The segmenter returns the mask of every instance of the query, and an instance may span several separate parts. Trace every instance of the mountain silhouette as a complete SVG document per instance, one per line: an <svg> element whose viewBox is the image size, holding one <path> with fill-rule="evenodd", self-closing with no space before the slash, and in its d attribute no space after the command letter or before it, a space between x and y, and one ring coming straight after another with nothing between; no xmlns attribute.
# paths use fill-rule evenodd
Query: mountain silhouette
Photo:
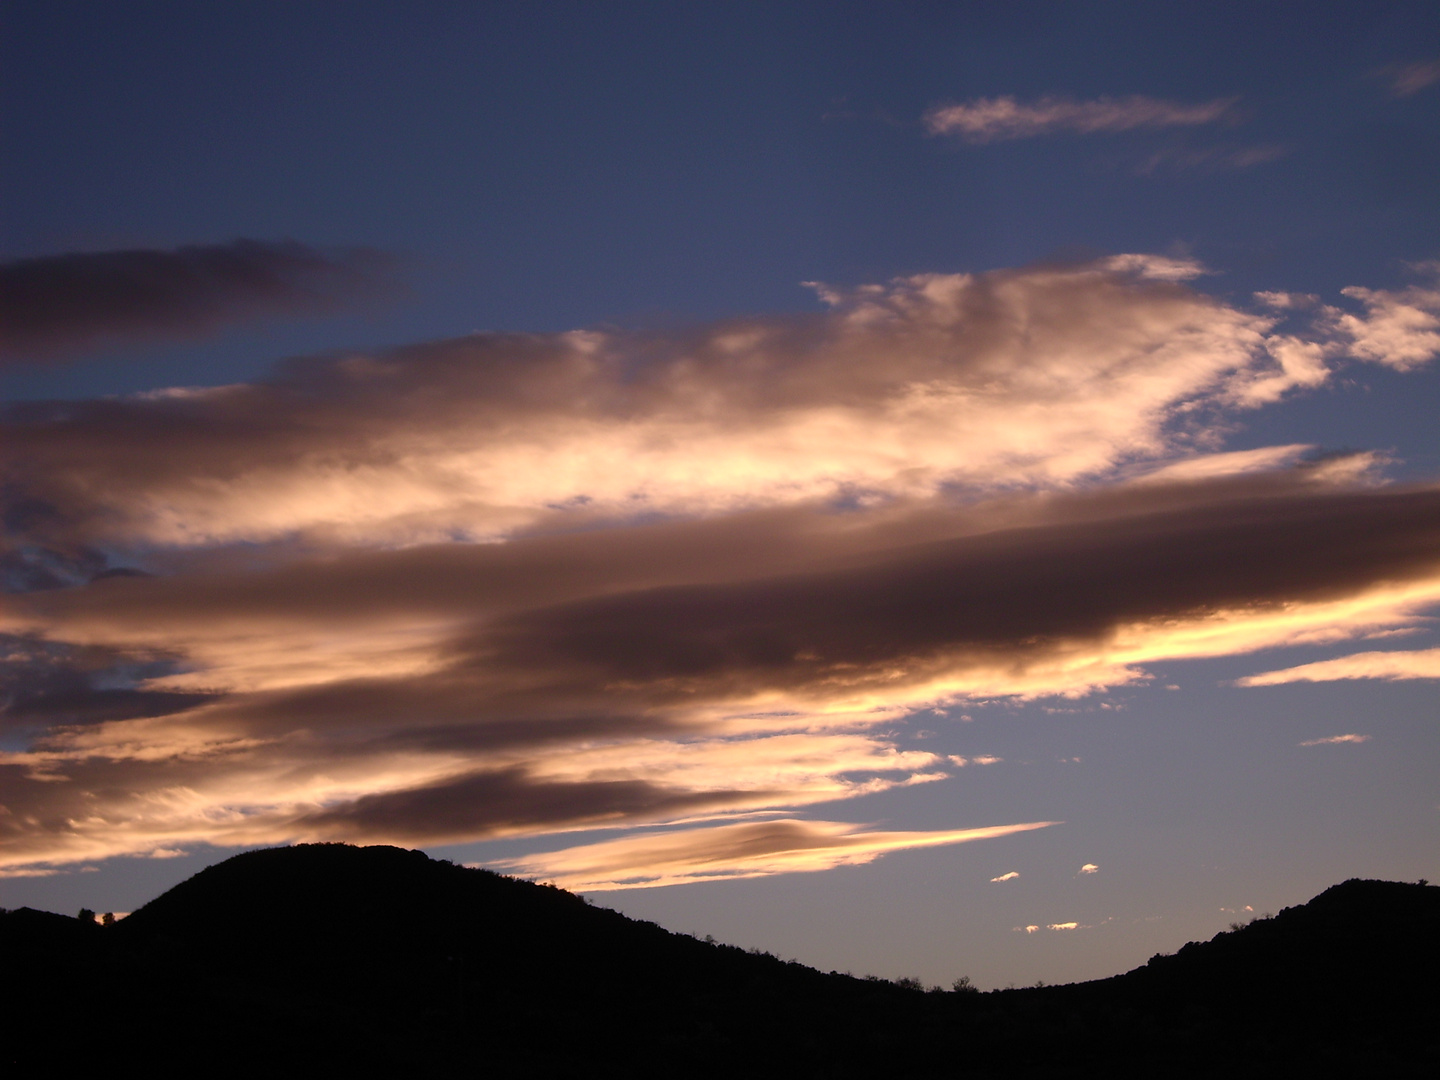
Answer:
<svg viewBox="0 0 1440 1080"><path fill-rule="evenodd" d="M1079 984L989 992L922 992L916 987L831 973L670 932L590 904L563 890L430 859L419 851L326 844L248 852L203 871L112 926L24 909L0 915L0 1060L31 1072L135 1065L150 1075L379 1074L441 1069L446 1075L616 1073L632 1075L947 1076L999 1072L1026 1076L1099 1068L1118 1075L1176 1073L1436 1075L1440 887L1352 879L1310 901L1112 978Z"/></svg>

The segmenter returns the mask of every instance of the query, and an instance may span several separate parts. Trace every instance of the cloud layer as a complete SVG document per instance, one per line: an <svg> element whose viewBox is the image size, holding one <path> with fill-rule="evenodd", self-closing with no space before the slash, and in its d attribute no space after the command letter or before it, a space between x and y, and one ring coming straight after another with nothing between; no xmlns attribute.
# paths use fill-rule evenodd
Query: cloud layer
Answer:
<svg viewBox="0 0 1440 1080"><path fill-rule="evenodd" d="M519 860L528 871L596 888L822 868L905 847L977 838L974 822L932 833L881 833L795 816L805 809L953 777L966 759L901 748L896 734L908 713L977 697L1079 695L1147 679L1152 662L1352 639L1412 626L1440 599L1440 488L1379 485L1372 455L1315 456L1303 445L1224 453L1220 440L1233 415L1325 383L1340 364L1372 361L1408 371L1434 355L1432 293L1356 290L1337 307L1275 293L1249 311L1195 292L1196 265L1146 255L976 275L930 275L824 294L830 310L811 316L740 320L657 334L480 335L384 352L293 361L261 383L90 402L17 406L5 413L5 575L13 592L0 618L4 866L32 870L118 854L309 839L432 844L667 823L676 828Z"/></svg>
<svg viewBox="0 0 1440 1080"><path fill-rule="evenodd" d="M1121 466L1213 446L1216 411L1258 407L1328 380L1333 360L1345 355L1408 370L1440 351L1440 292L1355 290L1353 310L1321 305L1304 334L1275 332L1282 314L1246 312L1184 287L1201 270L1190 262L1124 255L1096 263L971 275L927 275L846 291L822 290L833 310L817 316L740 320L665 335L601 331L553 335L477 335L384 353L294 361L266 382L92 402L18 405L3 415L11 452L3 476L25 533L72 560L84 560L81 547L130 548L305 539L353 546L496 538L562 518L709 513L827 498L923 497L953 488L1061 487L1101 477Z"/></svg>
<svg viewBox="0 0 1440 1080"><path fill-rule="evenodd" d="M225 323L262 317L327 314L355 302L381 298L394 293L393 260L379 252L358 249L331 255L295 242L271 243L243 239L224 244L188 246L172 250L135 249L104 252L80 252L24 259L0 264L0 364L61 359L110 345L163 337L189 337L207 334Z"/></svg>

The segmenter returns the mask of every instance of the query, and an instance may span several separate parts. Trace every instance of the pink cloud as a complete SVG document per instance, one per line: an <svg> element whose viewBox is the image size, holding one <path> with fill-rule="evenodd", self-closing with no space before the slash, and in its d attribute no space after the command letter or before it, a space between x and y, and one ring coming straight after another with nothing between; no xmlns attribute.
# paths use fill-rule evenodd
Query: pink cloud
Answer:
<svg viewBox="0 0 1440 1080"><path fill-rule="evenodd" d="M931 135L954 134L974 143L1031 137L1064 130L1084 134L1215 123L1231 112L1237 98L1222 99L1191 105L1140 96L1079 101L1060 97L1043 97L1028 105L1008 96L980 98L961 104L934 107L925 114L924 122Z"/></svg>

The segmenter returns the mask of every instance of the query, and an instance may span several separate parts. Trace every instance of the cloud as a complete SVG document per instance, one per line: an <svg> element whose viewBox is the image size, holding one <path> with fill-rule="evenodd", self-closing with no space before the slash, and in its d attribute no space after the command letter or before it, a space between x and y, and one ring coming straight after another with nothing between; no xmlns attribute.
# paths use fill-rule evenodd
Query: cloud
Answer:
<svg viewBox="0 0 1440 1080"><path fill-rule="evenodd" d="M1077 872L1077 874L1084 875L1088 875L1097 873L1099 869L1098 865L1091 863L1085 863Z"/></svg>
<svg viewBox="0 0 1440 1080"><path fill-rule="evenodd" d="M1046 928L1053 931L1073 930L1079 927L1079 922L1071 921L1069 922L1048 924Z"/></svg>
<svg viewBox="0 0 1440 1080"><path fill-rule="evenodd" d="M14 576L63 577L82 552L293 540L355 547L505 538L519 531L662 514L709 514L830 499L870 502L955 489L1065 488L1144 460L1163 460L1218 440L1224 411L1258 407L1328 379L1328 360L1352 343L1366 358L1413 367L1427 339L1402 336L1391 324L1424 298L1368 292L1369 315L1326 315L1311 338L1272 333L1277 318L1231 307L1183 285L1202 270L1187 261L1132 254L1084 264L965 275L922 275L824 295L832 307L826 314L739 320L665 333L594 331L547 335L478 335L384 352L293 361L265 382L82 402L21 404L0 413L11 464L2 477L28 554L9 553Z"/></svg>
<svg viewBox="0 0 1440 1080"><path fill-rule="evenodd" d="M883 730L915 708L970 696L1072 694L1143 679L1148 662L1341 639L1409 623L1440 596L1440 491L1332 488L1300 470L1173 485L1139 485L1065 498L954 507L931 504L861 524L852 512L761 513L478 545L422 547L267 568L242 564L12 597L6 616L20 631L143 657L163 648L187 661L153 677L134 671L138 692L206 694L188 708L89 721L86 702L50 709L24 751L0 755L10 813L0 823L12 861L83 859L197 842L235 845L310 838L432 843L772 811L849 798L942 775L943 758L897 748ZM946 526L960 535L896 545ZM769 551L771 561L743 571L749 551ZM556 603L557 586L583 598ZM983 529L990 513L1011 527Z"/></svg>
<svg viewBox="0 0 1440 1080"><path fill-rule="evenodd" d="M52 361L120 343L164 337L194 337L211 333L225 323L262 317L327 314L354 303L389 296L396 291L391 257L363 248L330 255L296 242L269 243L243 239L224 244L187 246L171 250L136 249L105 252L79 252L22 259L0 264L0 364L28 361Z"/></svg>
<svg viewBox="0 0 1440 1080"><path fill-rule="evenodd" d="M1297 745L1304 747L1309 747L1321 745L1355 744L1363 743L1370 740L1370 735L1346 734L1336 736L1326 737L1303 741Z"/></svg>
<svg viewBox="0 0 1440 1080"><path fill-rule="evenodd" d="M326 839L428 844L642 826L732 824L951 777L962 760L902 747L906 714L980 699L1076 696L1149 679L1154 663L1345 640L1415 625L1440 598L1440 488L1378 484L1373 454L1319 456L1299 445L1224 453L1219 440L1237 412L1323 382L1383 303L1341 326L1321 304L1285 312L1311 327L1280 335L1274 305L1257 315L1194 291L1203 269L1184 259L1125 257L976 275L921 276L826 294L830 310L810 316L735 320L674 331L475 336L379 353L295 360L257 384L8 409L4 416L7 603L0 611L5 866L48 865L172 849ZM843 831L720 873L863 857L879 833ZM575 874L695 879L700 862L662 866L645 847Z"/></svg>
<svg viewBox="0 0 1440 1080"><path fill-rule="evenodd" d="M1401 371L1413 370L1440 355L1440 291L1416 287L1397 292L1350 287L1342 290L1344 295L1361 302L1366 309L1364 317L1327 308L1337 333L1349 338L1348 351L1355 356Z"/></svg>
<svg viewBox="0 0 1440 1080"><path fill-rule="evenodd" d="M1414 651L1379 651L1359 653L1328 660L1262 673L1237 680L1236 686L1249 687L1276 685L1297 682L1318 682L1351 679L1371 679L1396 680L1430 678L1440 678L1440 648Z"/></svg>
<svg viewBox="0 0 1440 1080"><path fill-rule="evenodd" d="M1222 145L1197 147L1183 146L1165 147L1149 155L1136 169L1141 175L1150 176L1163 171L1175 172L1193 170L1210 172L1237 171L1278 160L1290 153L1290 147L1280 144L1258 144L1247 146Z"/></svg>
<svg viewBox="0 0 1440 1080"><path fill-rule="evenodd" d="M366 795L340 806L300 817L293 826L301 835L324 839L375 842L385 840L412 843L437 843L535 831L554 826L569 828L679 817L716 810L732 809L746 796L756 792L671 790L640 780L548 782L533 779L516 769L468 776L423 787Z"/></svg>
<svg viewBox="0 0 1440 1080"><path fill-rule="evenodd" d="M1440 58L1422 61L1391 65L1381 70L1389 78L1392 92L1396 97L1408 97L1440 81Z"/></svg>
<svg viewBox="0 0 1440 1080"><path fill-rule="evenodd" d="M1019 872L1011 871L990 879L990 883L1001 883L1020 878Z"/></svg>
<svg viewBox="0 0 1440 1080"><path fill-rule="evenodd" d="M1060 97L1045 96L1027 105L1008 95L994 98L980 98L961 104L937 106L925 113L924 124L932 135L953 134L975 143L1031 137L1063 131L1085 134L1208 124L1228 116L1236 102L1235 97L1191 105L1140 96L1079 101Z"/></svg>
<svg viewBox="0 0 1440 1080"><path fill-rule="evenodd" d="M648 887L825 870L844 865L861 865L896 850L964 843L1048 827L1056 822L1040 822L932 832L879 832L846 823L787 819L633 836L491 863L491 867L550 881L574 891L591 892L625 888Z"/></svg>

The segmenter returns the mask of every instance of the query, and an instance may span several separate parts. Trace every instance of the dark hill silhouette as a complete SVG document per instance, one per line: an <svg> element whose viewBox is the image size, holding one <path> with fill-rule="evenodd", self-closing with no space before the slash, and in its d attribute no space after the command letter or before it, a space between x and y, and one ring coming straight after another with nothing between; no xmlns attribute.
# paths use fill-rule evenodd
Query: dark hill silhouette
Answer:
<svg viewBox="0 0 1440 1080"><path fill-rule="evenodd" d="M138 1064L150 1074L333 1073L558 1074L855 1076L1068 1073L1086 1064L1120 1075L1286 1072L1436 1075L1440 887L1357 880L1333 887L1310 902L1113 978L1074 985L987 993L926 993L883 981L851 978L679 935L592 905L565 891L457 866L396 848L308 845L247 853L205 870L109 928L24 909L0 917L0 1061L35 1070Z"/></svg>

